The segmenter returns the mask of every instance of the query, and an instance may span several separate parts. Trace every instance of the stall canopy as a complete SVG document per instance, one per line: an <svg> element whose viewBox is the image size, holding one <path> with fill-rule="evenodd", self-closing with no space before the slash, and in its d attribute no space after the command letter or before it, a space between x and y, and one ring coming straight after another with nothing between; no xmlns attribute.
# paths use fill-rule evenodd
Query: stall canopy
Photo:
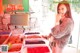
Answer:
<svg viewBox="0 0 80 53"><path fill-rule="evenodd" d="M3 12L2 0L0 0L0 14L4 13Z"/></svg>

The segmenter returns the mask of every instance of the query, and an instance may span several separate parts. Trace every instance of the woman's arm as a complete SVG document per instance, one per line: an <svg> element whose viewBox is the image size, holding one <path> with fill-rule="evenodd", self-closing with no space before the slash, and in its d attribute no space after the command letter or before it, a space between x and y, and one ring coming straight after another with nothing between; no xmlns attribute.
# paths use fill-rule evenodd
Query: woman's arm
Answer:
<svg viewBox="0 0 80 53"><path fill-rule="evenodd" d="M56 25L56 26L52 28L52 33L51 34L56 38L60 38L67 34L71 32L71 30L73 27L73 21L69 18L67 18L63 20L62 24L58 25Z"/></svg>

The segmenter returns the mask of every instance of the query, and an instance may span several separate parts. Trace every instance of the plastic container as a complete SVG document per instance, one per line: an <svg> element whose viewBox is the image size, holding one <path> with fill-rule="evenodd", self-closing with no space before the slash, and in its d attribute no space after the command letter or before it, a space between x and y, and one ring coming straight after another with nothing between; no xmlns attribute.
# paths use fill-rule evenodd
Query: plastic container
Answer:
<svg viewBox="0 0 80 53"><path fill-rule="evenodd" d="M24 42L23 51L25 48L26 53L52 53L51 49L49 45L49 41L45 40L47 39L39 38L30 38L32 39L28 38L24 40Z"/></svg>
<svg viewBox="0 0 80 53"><path fill-rule="evenodd" d="M0 45L4 43L3 42L10 36L3 34L5 35L0 35Z"/></svg>

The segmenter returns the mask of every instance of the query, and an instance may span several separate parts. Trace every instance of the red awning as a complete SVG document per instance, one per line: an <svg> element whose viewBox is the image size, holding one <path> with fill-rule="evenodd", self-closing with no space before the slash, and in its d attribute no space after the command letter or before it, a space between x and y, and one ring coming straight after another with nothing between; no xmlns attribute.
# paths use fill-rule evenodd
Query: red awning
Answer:
<svg viewBox="0 0 80 53"><path fill-rule="evenodd" d="M0 0L0 14L4 13L3 12L2 0Z"/></svg>

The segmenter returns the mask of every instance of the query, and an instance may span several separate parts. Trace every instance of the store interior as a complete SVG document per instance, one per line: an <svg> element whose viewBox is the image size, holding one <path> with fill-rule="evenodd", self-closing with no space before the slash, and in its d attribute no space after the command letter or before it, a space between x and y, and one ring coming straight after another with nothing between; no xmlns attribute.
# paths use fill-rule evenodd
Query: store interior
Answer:
<svg viewBox="0 0 80 53"><path fill-rule="evenodd" d="M6 0L0 0L0 46L1 44L0 49L2 45L7 46L8 46L8 53L12 53L10 52L15 53L15 52L17 53L21 52L22 53L43 53L41 52L46 53L52 53L52 52L49 45L49 41L43 38L42 39L42 35L46 36L49 35L50 31L51 33L51 29L54 25L55 27L55 21L56 9L57 3L54 3L53 0ZM80 35L79 37L80 33L80 10L79 12L80 6L72 6L75 4L71 3L70 2L72 15L74 22L74 28L71 34L72 35L70 39L68 44L67 44L63 50L63 52L61 53L80 53ZM61 0L54 0L54 1L58 2L56 1L63 1ZM71 1L73 0L69 0L67 1ZM80 3L76 4L79 5L79 4Z"/></svg>

